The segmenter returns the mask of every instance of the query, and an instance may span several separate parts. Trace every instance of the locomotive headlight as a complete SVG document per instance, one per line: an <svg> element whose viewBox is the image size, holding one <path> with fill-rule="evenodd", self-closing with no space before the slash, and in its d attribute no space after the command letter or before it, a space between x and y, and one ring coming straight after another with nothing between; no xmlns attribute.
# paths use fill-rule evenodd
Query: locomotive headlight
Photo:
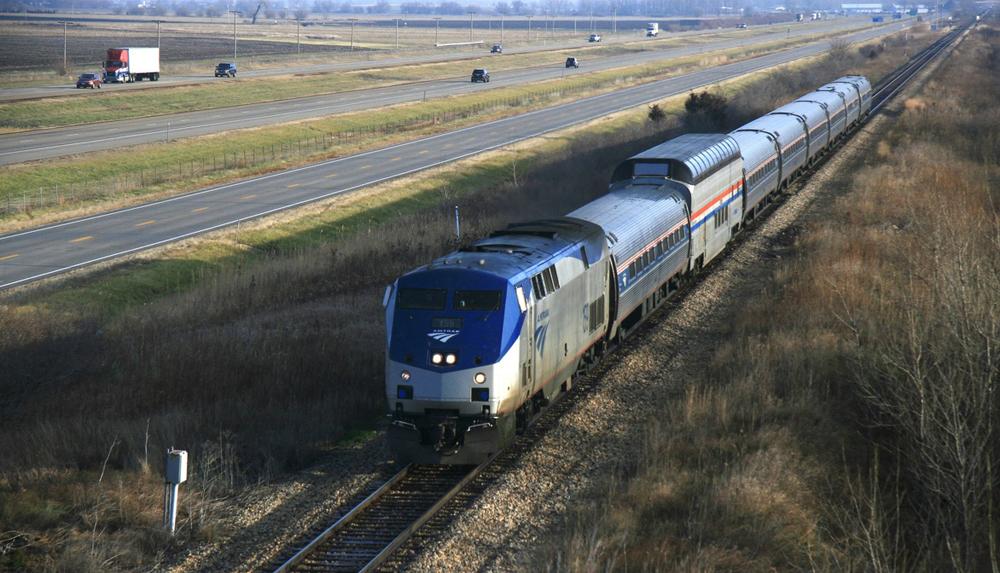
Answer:
<svg viewBox="0 0 1000 573"><path fill-rule="evenodd" d="M486 377L485 373L479 372L474 375L474 379L475 383L480 384L482 384L486 382Z"/></svg>
<svg viewBox="0 0 1000 573"><path fill-rule="evenodd" d="M445 360L446 364L450 365L454 365L456 363L457 359L456 355L454 354L448 354L445 356Z"/></svg>
<svg viewBox="0 0 1000 573"><path fill-rule="evenodd" d="M431 362L434 364L441 364L443 361L443 355L439 353L434 353L431 358Z"/></svg>
<svg viewBox="0 0 1000 573"><path fill-rule="evenodd" d="M403 381L406 381L410 379L410 372L406 370L402 370L404 371L401 371L400 376Z"/></svg>

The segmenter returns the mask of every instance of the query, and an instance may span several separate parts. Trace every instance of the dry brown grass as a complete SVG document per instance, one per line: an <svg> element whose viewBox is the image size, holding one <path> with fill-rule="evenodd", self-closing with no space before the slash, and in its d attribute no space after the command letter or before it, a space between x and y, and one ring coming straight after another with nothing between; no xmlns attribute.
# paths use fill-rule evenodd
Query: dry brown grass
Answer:
<svg viewBox="0 0 1000 573"><path fill-rule="evenodd" d="M995 354L1000 336L1000 219L996 154L999 37L988 29L972 35L923 93L905 104L866 165L857 169L830 213L801 233L795 244L796 255L778 270L760 298L749 302L716 352L705 378L693 384L683 400L673 402L648 435L641 460L630 472L613 477L602 500L572 519L537 564L563 571L629 570L678 571L998 571L1000 431L1000 365Z"/></svg>
<svg viewBox="0 0 1000 573"><path fill-rule="evenodd" d="M178 542L215 535L212 500L282 471L305 466L322 447L341 438L347 429L371 428L384 411L383 374L384 332L381 296L385 286L402 273L453 248L453 205L460 206L463 238L478 237L513 220L560 213L591 198L602 189L592 184L612 168L607 157L625 157L664 138L664 132L652 126L617 136L581 136L555 158L534 165L519 164L515 183L513 170L460 176L476 178L476 192L466 196L448 188L460 184L455 175L435 190L443 204L412 215L394 217L390 224L372 224L352 238L332 240L318 246L285 249L280 241L258 246L217 269L191 263L177 268L177 285L189 285L193 273L199 286L128 311L106 314L83 308L56 310L32 305L30 297L0 310L0 406L4 410L0 454L5 459L0 504L13 503L22 487L34 488L37 472L52 473L61 484L79 471L99 471L104 465L127 476L162 475L163 449L172 445L189 450L192 476L184 490L194 506L179 522ZM146 566L175 543L157 536L150 543L137 538L129 557L113 558L111 537L101 537L105 570ZM87 530L71 529L40 556L18 538L2 564L17 562L40 567L56 547L72 556L84 550ZM42 492L39 503L58 506L62 515L52 523L9 521L1 510L0 530L49 531L58 524L83 519L82 506ZM161 487L146 491L140 481L120 493L127 496L159 496ZM104 490L90 488L80 495L90 504L97 503ZM101 285L102 272L85 280ZM343 235L339 229L329 228L331 238ZM372 209L396 209L393 205L372 205ZM63 284L69 289L81 278Z"/></svg>
<svg viewBox="0 0 1000 573"><path fill-rule="evenodd" d="M555 158L498 172L456 175L475 180L475 186L456 179L432 191L442 198L440 206L371 226L343 240L340 228L323 229L338 239L288 248L279 240L253 247L215 267L189 262L177 263L173 276L149 287L178 293L132 309L45 307L32 305L30 300L0 308L0 459L4 460L0 510L16 503L29 488L38 500L27 510L41 517L20 521L16 514L0 511L0 531L26 532L4 545L1 566L61 570L77 555L94 570L145 568L174 546L157 532L156 517L144 514L122 523L120 537L95 536L91 514L101 523L133 506L159 507L160 486L147 475L161 475L165 446L183 447L191 453L192 477L185 491L197 503L181 520L177 542L214 536L213 500L279 471L305 466L325 443L338 440L348 428L367 427L384 412L382 373L384 338L380 301L384 286L400 274L452 248L452 206L457 204L463 214L463 237L478 237L513 220L564 213L596 195L616 161L675 135L667 129L648 128L617 135L580 136ZM778 460L795 460L802 437L765 420L756 408L776 402L766 391L766 368L747 373L734 399L713 390L691 395L691 405L678 405L673 418L699 424L730 419L699 443L677 442L658 453L692 480L664 480L657 507L672 516L727 515L729 530L747 533L750 524L763 518L749 507L728 515L728 501L749 496L772 507L787 506L781 519L800 524L810 521L809 493L789 494L803 477L790 469L776 485L760 483L761 472ZM798 536L780 530L777 517L769 535L752 538L756 553L717 543L663 563L736 564L762 551L796 552ZM107 474L99 487L81 488L76 496L54 491L69 487L78 475L93 476L106 469L122 477L121 499L111 500ZM111 276L98 273L85 279L69 279L63 286L107 285L109 299L121 300ZM705 468L722 461L748 468L747 475L726 472L706 479ZM734 452L724 431L742 428L747 433L740 451ZM798 353L769 350L756 348L772 361ZM685 540L683 531L666 537L660 547ZM700 491L710 496L710 505L691 505ZM39 476L54 476L53 492L45 489ZM802 406L773 409L779 419ZM452 186L474 186L474 194L455 193ZM46 536L46 550L36 552L38 536ZM687 453L700 453L697 465L686 461ZM894 68L891 57L879 58L877 64ZM798 341L789 335L783 344L790 347ZM604 558L599 550L582 554ZM740 452L758 457L733 457ZM797 553L793 562L806 563Z"/></svg>

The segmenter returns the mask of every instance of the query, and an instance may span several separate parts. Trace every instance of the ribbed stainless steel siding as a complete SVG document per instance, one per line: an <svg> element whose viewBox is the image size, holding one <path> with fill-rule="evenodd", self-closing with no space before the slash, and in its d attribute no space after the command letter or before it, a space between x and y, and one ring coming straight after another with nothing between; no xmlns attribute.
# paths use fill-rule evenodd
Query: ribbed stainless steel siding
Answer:
<svg viewBox="0 0 1000 573"><path fill-rule="evenodd" d="M747 132L734 132L730 135L737 141L743 154L743 164L745 173L748 178L762 166L777 155L775 144L767 135L759 132L745 131ZM779 170L775 170L771 176L761 179L754 185L749 185L745 191L746 196L744 208L745 213L750 211L768 194L775 190L777 186Z"/></svg>
<svg viewBox="0 0 1000 573"><path fill-rule="evenodd" d="M830 121L829 131L831 140L836 138L844 132L846 125L845 118L835 119L837 115L845 113L845 104L843 98L837 93L830 91L816 91L805 95L798 99L799 102L813 102L825 104L829 123Z"/></svg>
<svg viewBox="0 0 1000 573"><path fill-rule="evenodd" d="M822 106L815 102L795 101L779 108L768 114L792 114L804 118L809 134L807 160L812 160L825 147L829 144L829 128L826 113Z"/></svg>
<svg viewBox="0 0 1000 573"><path fill-rule="evenodd" d="M611 250L616 259L619 275L627 270L629 263L648 249L674 228L687 222L685 203L680 194L658 185L627 185L623 184L614 188L606 195L572 212L568 216L591 221L601 226L608 235L617 239L611 241ZM620 308L623 314L639 303L659 284L668 278L664 273L649 272L634 284L627 279L621 291ZM669 266L671 259L677 265L676 259L668 258L657 265L662 270Z"/></svg>

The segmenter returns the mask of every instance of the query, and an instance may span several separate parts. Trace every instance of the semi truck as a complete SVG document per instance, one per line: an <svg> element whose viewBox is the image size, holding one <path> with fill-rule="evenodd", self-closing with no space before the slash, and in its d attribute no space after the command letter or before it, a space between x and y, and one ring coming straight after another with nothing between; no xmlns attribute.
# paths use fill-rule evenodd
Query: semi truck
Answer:
<svg viewBox="0 0 1000 573"><path fill-rule="evenodd" d="M127 48L108 48L107 53L107 58L104 64L104 82L109 83L134 82L146 79L157 81L160 75L159 48L149 47L129 47Z"/></svg>
<svg viewBox="0 0 1000 573"><path fill-rule="evenodd" d="M659 30L659 26L657 22L651 22L647 23L646 34L647 37L657 37Z"/></svg>

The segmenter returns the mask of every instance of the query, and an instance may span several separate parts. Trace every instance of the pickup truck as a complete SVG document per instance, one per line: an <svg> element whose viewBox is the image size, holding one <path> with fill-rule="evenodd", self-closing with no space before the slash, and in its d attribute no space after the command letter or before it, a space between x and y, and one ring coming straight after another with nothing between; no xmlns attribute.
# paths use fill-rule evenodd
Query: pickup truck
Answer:
<svg viewBox="0 0 1000 573"><path fill-rule="evenodd" d="M602 38L601 35L597 34L591 34L589 38L589 42L601 42Z"/></svg>

